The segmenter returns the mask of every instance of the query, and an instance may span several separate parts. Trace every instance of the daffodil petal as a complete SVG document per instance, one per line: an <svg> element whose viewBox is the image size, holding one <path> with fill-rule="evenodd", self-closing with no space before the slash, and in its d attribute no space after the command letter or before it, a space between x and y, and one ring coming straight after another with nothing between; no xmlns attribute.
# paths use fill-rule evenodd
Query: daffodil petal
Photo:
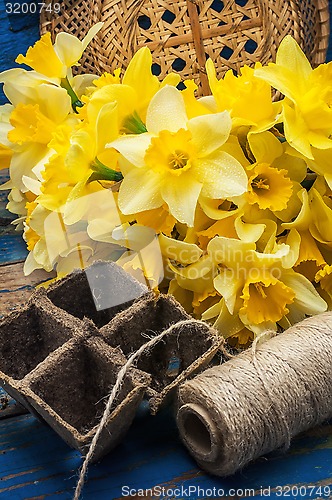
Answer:
<svg viewBox="0 0 332 500"><path fill-rule="evenodd" d="M22 180L23 175L31 176L31 172L33 167L40 162L45 158L48 152L46 148L43 144L35 143L31 144L29 148L23 150L18 154L14 154L11 160L10 169L10 176L15 186L23 192L26 192L27 190Z"/></svg>
<svg viewBox="0 0 332 500"><path fill-rule="evenodd" d="M31 274L34 270L43 268L43 265L38 263L34 257L33 252L31 251L26 258L24 262L23 271L24 275L27 276Z"/></svg>
<svg viewBox="0 0 332 500"><path fill-rule="evenodd" d="M230 115L228 111L225 111L221 113L211 114L194 117L188 123L188 129L191 133L193 142L198 152L198 156L202 158L212 153L226 142L229 136L232 127L232 123Z"/></svg>
<svg viewBox="0 0 332 500"><path fill-rule="evenodd" d="M302 203L301 209L298 215L295 220L291 222L283 223L282 226L284 229L288 229L295 228L298 230L307 230L312 220L312 213L310 209L309 203L308 192L303 188L296 194Z"/></svg>
<svg viewBox="0 0 332 500"><path fill-rule="evenodd" d="M89 122L93 123L96 119L101 108L107 103L116 102L118 106L119 127L123 126L123 121L126 117L134 112L136 101L136 94L134 89L128 85L118 84L110 84L100 88L89 98L89 102L87 104L87 114Z"/></svg>
<svg viewBox="0 0 332 500"><path fill-rule="evenodd" d="M221 300L209 308L205 311L204 311L202 315L202 319L203 321L207 321L212 319L218 317L223 307L224 303L223 299L221 299Z"/></svg>
<svg viewBox="0 0 332 500"><path fill-rule="evenodd" d="M255 242L259 240L263 233L266 227L265 224L258 223L254 224L246 223L242 221L241 217L237 217L235 220L235 228L239 238L244 241L249 242Z"/></svg>
<svg viewBox="0 0 332 500"><path fill-rule="evenodd" d="M314 159L312 152L308 135L309 130L307 125L303 117L298 110L284 104L283 108L284 118L284 123L285 135L287 140L290 145L302 154L309 159Z"/></svg>
<svg viewBox="0 0 332 500"><path fill-rule="evenodd" d="M160 177L152 172L141 169L133 168L124 178L121 184L118 199L119 208L123 214L131 214L160 207L163 203L163 200L160 194Z"/></svg>
<svg viewBox="0 0 332 500"><path fill-rule="evenodd" d="M308 139L311 145L316 148L319 149L331 149L332 147L332 140L322 134L317 133L309 130L308 135Z"/></svg>
<svg viewBox="0 0 332 500"><path fill-rule="evenodd" d="M194 166L197 179L204 179L204 186L202 192L202 196L218 199L227 198L240 195L247 191L248 178L242 166L234 157L223 151L216 151L207 157L195 160Z"/></svg>
<svg viewBox="0 0 332 500"><path fill-rule="evenodd" d="M227 209L223 209L219 207L222 201L222 200L213 199L202 196L200 196L199 201L201 207L204 212L210 219L215 220L221 220L230 217L239 213L240 209L238 208L231 211ZM230 202L229 205L230 207Z"/></svg>
<svg viewBox="0 0 332 500"><path fill-rule="evenodd" d="M314 287L309 281L309 280L302 275L291 270L287 272L282 274L282 281L290 288L295 292L295 296L294 303L296 303L297 308L304 312L305 314L309 315L313 315L318 314L324 312L327 308L327 304L320 296Z"/></svg>
<svg viewBox="0 0 332 500"><path fill-rule="evenodd" d="M248 141L252 152L257 162L261 163L265 163L272 164L275 159L283 154L283 148L279 140L270 132L263 132L256 134L250 134L248 137Z"/></svg>
<svg viewBox="0 0 332 500"><path fill-rule="evenodd" d="M312 72L312 68L309 61L294 38L290 35L286 35L281 42L277 51L276 64L285 68L289 69L293 74L294 83L297 85L301 85L301 82L306 82Z"/></svg>
<svg viewBox="0 0 332 500"><path fill-rule="evenodd" d="M114 243L114 239L112 236L112 232L114 228L114 222L103 218L98 219L93 219L88 225L87 229L87 233L92 240L108 243ZM120 223L119 215L118 218Z"/></svg>
<svg viewBox="0 0 332 500"><path fill-rule="evenodd" d="M113 239L121 245L135 251L139 251L148 246L152 242L153 242L156 236L156 232L152 228L135 224L131 226L128 222L127 224L118 225L117 227L113 229L112 233ZM158 243L159 254L160 252L160 247Z"/></svg>
<svg viewBox="0 0 332 500"><path fill-rule="evenodd" d="M96 124L97 148L98 152L102 150L106 144L117 138L118 134L118 121L117 104L113 102L104 105L99 112Z"/></svg>
<svg viewBox="0 0 332 500"><path fill-rule="evenodd" d="M214 285L216 289L225 300L225 304L230 314L233 314L237 296L237 294L243 284L241 276L237 276L232 269L226 269L214 278Z"/></svg>
<svg viewBox="0 0 332 500"><path fill-rule="evenodd" d="M144 160L147 148L150 146L151 140L153 136L149 133L144 133L137 135L128 135L120 137L114 141L107 144L107 147L112 147L118 151L131 163L137 167L142 167L146 164Z"/></svg>
<svg viewBox="0 0 332 500"><path fill-rule="evenodd" d="M94 24L89 30L87 34L82 41L82 47L83 51L84 51L90 42L95 36L102 28L104 24L104 22L97 22L99 23Z"/></svg>
<svg viewBox="0 0 332 500"><path fill-rule="evenodd" d="M319 192L316 189L312 188L309 195L309 200L313 224L310 226L310 230L313 236L319 241L324 243L328 243L332 242L332 229L331 225L332 215L332 209L325 203L323 198Z"/></svg>
<svg viewBox="0 0 332 500"><path fill-rule="evenodd" d="M40 110L51 120L56 124L60 124L71 112L71 100L65 89L51 85L46 84L42 84L37 87L36 91L40 105Z"/></svg>
<svg viewBox="0 0 332 500"><path fill-rule="evenodd" d="M186 129L187 123L187 118L184 101L180 91L172 86L167 85L162 88L155 94L150 103L148 108L146 122L147 130L152 133L157 135L163 130L167 130L171 132L176 132L182 128Z"/></svg>
<svg viewBox="0 0 332 500"><path fill-rule="evenodd" d="M157 77L151 73L152 60L152 56L148 47L143 47L137 51L130 62L125 72L123 79L123 84L134 88L136 92L139 107L148 105L150 100L157 92L160 85Z"/></svg>
<svg viewBox="0 0 332 500"><path fill-rule="evenodd" d="M217 113L218 109L217 108L217 104L215 99L214 96L204 96L200 98L199 97L198 102L201 104L208 110L212 113Z"/></svg>
<svg viewBox="0 0 332 500"><path fill-rule="evenodd" d="M198 198L202 188L202 183L198 182L191 174L189 171L183 173L180 176L172 178L172 182L166 182L162 185L161 190L162 197L168 205L171 214L179 221L191 227L194 225L194 219Z"/></svg>
<svg viewBox="0 0 332 500"><path fill-rule="evenodd" d="M327 183L330 189L332 190L332 174L326 174L325 177Z"/></svg>
<svg viewBox="0 0 332 500"><path fill-rule="evenodd" d="M22 176L22 181L26 188L31 192L37 195L41 194L41 189L40 191L41 186L41 182L36 179L31 177L26 176Z"/></svg>
<svg viewBox="0 0 332 500"><path fill-rule="evenodd" d="M199 260L199 259L204 252L195 244L188 243L168 237L160 233L159 237L159 241L162 253L166 258L179 262L185 265L191 264Z"/></svg>
<svg viewBox="0 0 332 500"><path fill-rule="evenodd" d="M211 271L213 265L210 255L205 255L197 261L185 267L178 267L174 266L170 261L168 264L173 272L177 275L189 280L196 280L205 276ZM177 260L182 264L184 263L180 260ZM182 258L181 254L178 259Z"/></svg>
<svg viewBox="0 0 332 500"><path fill-rule="evenodd" d="M219 237L214 237L209 243L207 249L208 253L210 254L214 262L218 263L222 263L228 268L237 270L239 266L244 259L246 254L255 250L256 246L254 242L245 242L231 238ZM246 264L250 266L252 263L252 259Z"/></svg>
<svg viewBox="0 0 332 500"><path fill-rule="evenodd" d="M54 46L54 49L57 55L64 65L68 67L68 68L77 63L77 62L81 57L83 50L82 43L77 37L65 32L61 32L57 34Z"/></svg>
<svg viewBox="0 0 332 500"><path fill-rule="evenodd" d="M63 66L62 62L57 55L54 47L52 44L50 32L46 32L33 46L29 48L25 56L21 54L17 57L16 62L20 64L26 64L38 72L49 77L61 77L65 76L65 69Z"/></svg>
<svg viewBox="0 0 332 500"><path fill-rule="evenodd" d="M215 67L213 61L209 58L206 62L206 70L210 87L213 94L217 91L218 85L218 79L217 79Z"/></svg>
<svg viewBox="0 0 332 500"><path fill-rule="evenodd" d="M87 93L88 88L93 86L93 82L97 77L97 75L91 74L79 74L81 75L76 75L71 79L69 79L69 82L78 97L81 98L82 96L83 95Z"/></svg>
<svg viewBox="0 0 332 500"><path fill-rule="evenodd" d="M295 82L293 74L289 69L277 65L271 62L268 66L256 69L254 73L255 77L260 78L271 85L273 87L278 90L287 97L294 102L297 96L298 84L297 79Z"/></svg>
<svg viewBox="0 0 332 500"><path fill-rule="evenodd" d="M314 160L309 160L308 165L310 169L319 174L323 176L327 179L327 178L332 176L332 149L318 149L314 148L313 150Z"/></svg>
<svg viewBox="0 0 332 500"><path fill-rule="evenodd" d="M231 314L228 309L224 302L221 308L220 313L213 326L220 331L224 338L228 338L231 336L235 335L243 329L243 324L238 314Z"/></svg>

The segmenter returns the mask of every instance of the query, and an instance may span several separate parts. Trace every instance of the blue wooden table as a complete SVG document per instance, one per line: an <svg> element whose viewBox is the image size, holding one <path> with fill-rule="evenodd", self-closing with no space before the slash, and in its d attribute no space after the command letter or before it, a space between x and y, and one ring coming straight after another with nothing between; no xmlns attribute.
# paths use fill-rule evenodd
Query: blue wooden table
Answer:
<svg viewBox="0 0 332 500"><path fill-rule="evenodd" d="M332 425L327 424L298 437L286 454L274 454L259 460L231 478L222 479L209 476L199 469L180 442L171 408L152 418L142 406L124 442L100 462L90 467L88 481L84 489L83 498L92 500L130 498L200 499L217 498L299 498L307 499L332 498ZM77 472L82 462L80 454L68 447L54 431L29 414L22 414L22 410L10 398L8 404L0 395L0 406L8 406L0 411L0 499L20 500L25 499L41 500L47 498L68 499L72 497L77 477ZM0 193L0 316L17 307L27 299L35 283L43 279L42 273L36 273L27 279L23 276L22 263L27 253L20 235L13 233L10 224L12 217L5 210L5 193ZM30 19L13 21L11 26L5 12L4 2L0 0L0 71L12 67L15 56L23 51L39 37L36 20ZM6 178L2 175L0 182Z"/></svg>

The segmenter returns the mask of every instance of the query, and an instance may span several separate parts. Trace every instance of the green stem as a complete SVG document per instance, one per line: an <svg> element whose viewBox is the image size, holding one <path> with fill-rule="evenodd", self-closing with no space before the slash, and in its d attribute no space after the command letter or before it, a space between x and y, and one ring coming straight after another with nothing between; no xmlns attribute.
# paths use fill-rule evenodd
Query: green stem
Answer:
<svg viewBox="0 0 332 500"><path fill-rule="evenodd" d="M147 130L145 124L144 124L136 111L133 112L133 113L125 118L123 125L123 132L131 134L139 134L147 132Z"/></svg>
<svg viewBox="0 0 332 500"><path fill-rule="evenodd" d="M89 183L95 180L104 180L113 181L117 182L122 180L124 178L123 177L122 173L115 170L111 169L105 165L96 157L94 161L91 166L92 170L94 171L91 175L89 179Z"/></svg>
<svg viewBox="0 0 332 500"><path fill-rule="evenodd" d="M77 113L77 108L83 107L83 104L81 100L80 100L75 92L69 82L68 77L66 77L61 79L61 87L65 89L70 97L71 101L72 107L75 113Z"/></svg>

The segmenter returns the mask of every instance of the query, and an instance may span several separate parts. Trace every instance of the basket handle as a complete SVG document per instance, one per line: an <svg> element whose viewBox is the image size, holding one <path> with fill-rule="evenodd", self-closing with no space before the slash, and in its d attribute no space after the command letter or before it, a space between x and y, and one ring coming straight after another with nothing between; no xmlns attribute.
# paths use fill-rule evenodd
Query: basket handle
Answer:
<svg viewBox="0 0 332 500"><path fill-rule="evenodd" d="M200 24L199 19L198 8L197 4L195 0L186 0L188 13L190 21L192 31L195 50L199 67L199 74L202 87L203 95L210 95L208 80L205 68L205 62L206 62L204 46L203 38Z"/></svg>

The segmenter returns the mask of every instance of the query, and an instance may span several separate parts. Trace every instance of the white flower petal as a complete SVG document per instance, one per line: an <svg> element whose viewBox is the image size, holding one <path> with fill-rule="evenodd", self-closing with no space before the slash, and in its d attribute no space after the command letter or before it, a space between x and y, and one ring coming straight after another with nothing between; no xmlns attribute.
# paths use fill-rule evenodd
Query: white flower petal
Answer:
<svg viewBox="0 0 332 500"><path fill-rule="evenodd" d="M163 130L167 130L171 132L176 132L182 128L186 128L187 122L187 117L183 98L180 92L173 86L166 85L166 86L159 90L152 99L149 105L147 113L146 124L148 131L157 135Z"/></svg>
<svg viewBox="0 0 332 500"><path fill-rule="evenodd" d="M57 124L62 123L65 118L71 113L71 100L65 89L56 86L45 84L41 84L36 88L36 92L38 97L38 102L40 106L40 109L44 115Z"/></svg>
<svg viewBox="0 0 332 500"><path fill-rule="evenodd" d="M281 279L285 285L292 289L295 293L294 306L302 312L308 315L314 315L326 311L327 307L326 303L318 293L310 281L302 275L291 270L287 272L283 273Z"/></svg>
<svg viewBox="0 0 332 500"><path fill-rule="evenodd" d="M193 142L197 150L198 157L205 157L220 147L227 141L232 127L232 123L230 115L228 111L220 113L199 116L191 119L188 123L188 128L192 135Z"/></svg>
<svg viewBox="0 0 332 500"><path fill-rule="evenodd" d="M36 195L40 195L41 193L41 182L36 179L27 176L23 176L22 179L23 184L24 184L28 191L30 191Z"/></svg>
<svg viewBox="0 0 332 500"><path fill-rule="evenodd" d="M83 51L84 51L90 42L101 29L103 27L104 23L105 22L98 22L90 28L87 34L82 41L82 45Z"/></svg>
<svg viewBox="0 0 332 500"><path fill-rule="evenodd" d="M150 146L152 135L148 133L144 133L137 135L128 135L120 137L114 141L105 146L109 148L112 147L118 151L131 163L137 167L143 167L145 163L144 160L147 148Z"/></svg>
<svg viewBox="0 0 332 500"><path fill-rule="evenodd" d="M54 46L54 50L61 61L65 66L69 68L73 65L80 59L83 52L83 46L81 41L76 37L68 33L64 32L57 33L56 40Z"/></svg>
<svg viewBox="0 0 332 500"><path fill-rule="evenodd" d="M217 151L207 157L194 161L193 165L195 169L196 178L205 183L202 191L202 195L211 198L218 199L227 198L240 195L247 191L248 179L246 174L242 166L234 157L223 151Z"/></svg>
<svg viewBox="0 0 332 500"><path fill-rule="evenodd" d="M193 177L189 171L184 173L178 177L174 176L170 182L164 183L161 190L163 199L165 200L169 207L170 212L178 221L188 225L188 226L193 227L194 223L194 219L198 198L202 188L202 184Z"/></svg>
<svg viewBox="0 0 332 500"><path fill-rule="evenodd" d="M126 215L161 207L163 202L160 192L160 177L152 172L141 169L133 168L124 178L121 184L119 193L118 202L119 207L122 213Z"/></svg>

